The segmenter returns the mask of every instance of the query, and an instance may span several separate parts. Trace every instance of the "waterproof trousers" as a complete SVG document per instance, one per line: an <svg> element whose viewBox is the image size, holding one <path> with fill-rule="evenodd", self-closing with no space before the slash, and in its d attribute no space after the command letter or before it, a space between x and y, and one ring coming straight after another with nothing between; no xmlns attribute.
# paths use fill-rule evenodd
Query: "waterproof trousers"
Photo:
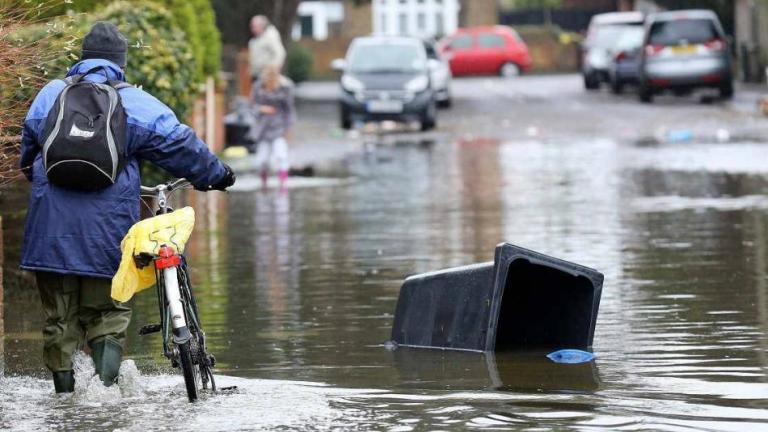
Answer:
<svg viewBox="0 0 768 432"><path fill-rule="evenodd" d="M107 279L42 272L37 272L36 278L45 317L45 325L43 329L44 343L44 362L48 369L54 372L68 371L73 369L72 357L76 350L82 349L85 341L92 345L107 338L123 347L131 315L130 304L117 302L111 298L111 280Z"/></svg>

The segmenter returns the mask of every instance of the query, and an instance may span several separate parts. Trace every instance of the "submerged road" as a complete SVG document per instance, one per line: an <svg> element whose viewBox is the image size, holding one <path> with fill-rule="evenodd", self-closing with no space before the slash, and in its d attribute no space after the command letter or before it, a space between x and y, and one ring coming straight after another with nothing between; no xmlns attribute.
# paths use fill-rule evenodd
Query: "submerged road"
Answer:
<svg viewBox="0 0 768 432"><path fill-rule="evenodd" d="M625 139L642 139L671 130L690 130L700 137L715 136L718 129L733 131L733 135L765 133L766 125L758 115L757 102L768 90L765 86L741 86L732 101L722 101L712 97L713 93L703 90L684 97L666 96L658 97L654 104L642 104L630 87L620 96L613 95L606 89L595 92L584 91L580 75L548 75L544 76L525 76L513 79L503 79L495 77L454 78L452 89L454 100L453 108L439 111L439 131L453 138L465 135L506 139L535 136L550 137L586 136ZM318 139L317 132L338 126L338 114L335 102L339 84L333 82L311 82L300 84L298 91L304 134L299 136L304 140L314 141Z"/></svg>
<svg viewBox="0 0 768 432"><path fill-rule="evenodd" d="M733 102L701 101L699 96L658 98L654 105L641 105L631 94L585 93L577 75L458 79L454 82L455 107L441 112L437 132L346 133L339 131L333 83L304 83L299 89L299 125L292 147L295 162L318 167L315 178L292 178L288 193L260 189L258 179L248 173L248 160L240 160L239 186L230 194L190 194L174 198L197 208L197 227L187 251L204 324L221 385L238 385L236 393L207 397L189 410L180 376L161 359L159 339L135 335L140 325L157 320L152 291L138 296L126 354L139 369L127 367L125 382L110 391L85 382L70 400L55 399L41 362L39 298L24 285L6 287L5 378L0 378L0 430L72 429L176 430L181 423L195 430L726 430L768 430L768 269L768 121L755 114L759 88L740 89ZM606 275L595 336L595 362L579 366L553 364L539 352L485 354L387 348L399 288L406 275L491 260L495 245L503 240L598 269ZM19 238L19 215L6 224L6 238ZM78 362L82 376L92 368L85 357ZM24 196L3 203L18 208Z"/></svg>

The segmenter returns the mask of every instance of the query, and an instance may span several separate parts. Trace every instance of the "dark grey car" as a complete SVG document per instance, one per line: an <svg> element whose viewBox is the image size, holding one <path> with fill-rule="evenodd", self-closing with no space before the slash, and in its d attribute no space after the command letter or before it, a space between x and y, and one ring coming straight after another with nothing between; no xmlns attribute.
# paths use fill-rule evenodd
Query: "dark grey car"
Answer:
<svg viewBox="0 0 768 432"><path fill-rule="evenodd" d="M404 122L419 121L423 130L433 129L436 124L436 97L431 77L427 55L423 41L415 38L393 37L362 37L354 39L349 48L345 61L334 61L334 67L343 71L340 82L340 108L341 126L345 129L350 129L355 121L363 122L389 120Z"/></svg>
<svg viewBox="0 0 768 432"><path fill-rule="evenodd" d="M730 98L733 94L733 83L729 45L721 25L715 13L707 10L685 10L653 14L648 17L644 45L640 60L640 99L644 102L651 102L655 94L669 89L680 95L700 87L718 88L722 98Z"/></svg>

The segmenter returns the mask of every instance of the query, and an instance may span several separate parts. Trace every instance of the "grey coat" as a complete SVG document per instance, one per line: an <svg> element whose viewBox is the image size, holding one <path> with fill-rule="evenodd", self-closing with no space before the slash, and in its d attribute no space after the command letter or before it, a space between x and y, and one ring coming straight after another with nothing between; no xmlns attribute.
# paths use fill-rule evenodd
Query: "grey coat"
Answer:
<svg viewBox="0 0 768 432"><path fill-rule="evenodd" d="M253 105L253 123L250 132L250 138L257 143L264 141L270 142L283 136L286 132L290 130L295 122L294 92L292 82L284 77L279 88L272 92L266 91L258 81L254 83L251 97L251 101ZM276 108L277 112L274 114L266 114L260 113L259 109L261 105L268 105Z"/></svg>

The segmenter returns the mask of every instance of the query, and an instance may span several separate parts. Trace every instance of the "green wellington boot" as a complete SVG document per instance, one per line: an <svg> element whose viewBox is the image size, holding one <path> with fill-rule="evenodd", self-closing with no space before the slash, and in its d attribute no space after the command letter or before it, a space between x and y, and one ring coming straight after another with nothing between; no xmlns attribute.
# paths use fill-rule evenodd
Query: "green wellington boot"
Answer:
<svg viewBox="0 0 768 432"><path fill-rule="evenodd" d="M122 356L122 348L120 344L108 337L106 337L94 342L90 343L96 373L100 378L104 385L108 387L117 382Z"/></svg>
<svg viewBox="0 0 768 432"><path fill-rule="evenodd" d="M59 372L53 372L53 380L55 388L55 393L70 393L74 392L74 383L75 383L73 371L69 371Z"/></svg>

